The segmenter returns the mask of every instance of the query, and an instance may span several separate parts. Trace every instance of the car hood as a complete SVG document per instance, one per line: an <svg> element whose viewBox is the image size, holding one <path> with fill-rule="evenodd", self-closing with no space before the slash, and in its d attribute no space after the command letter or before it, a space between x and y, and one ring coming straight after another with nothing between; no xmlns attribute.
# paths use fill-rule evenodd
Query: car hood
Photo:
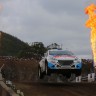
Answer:
<svg viewBox="0 0 96 96"><path fill-rule="evenodd" d="M56 55L58 56L53 56L55 59L60 60L73 60L77 57L75 56L63 55L59 56L61 55Z"/></svg>

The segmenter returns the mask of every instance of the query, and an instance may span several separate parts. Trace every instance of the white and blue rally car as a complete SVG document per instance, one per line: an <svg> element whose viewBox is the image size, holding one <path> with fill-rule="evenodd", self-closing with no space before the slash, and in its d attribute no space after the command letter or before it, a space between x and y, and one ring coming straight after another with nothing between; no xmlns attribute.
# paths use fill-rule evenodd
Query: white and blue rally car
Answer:
<svg viewBox="0 0 96 96"><path fill-rule="evenodd" d="M63 75L67 77L65 78L70 78L71 74L73 73L77 76L81 75L82 64L80 59L77 58L71 51L65 50L51 49L52 50L48 50L44 55L44 56L39 63L38 68L38 75L41 80L44 76L45 75L50 75L52 73L62 74Z"/></svg>

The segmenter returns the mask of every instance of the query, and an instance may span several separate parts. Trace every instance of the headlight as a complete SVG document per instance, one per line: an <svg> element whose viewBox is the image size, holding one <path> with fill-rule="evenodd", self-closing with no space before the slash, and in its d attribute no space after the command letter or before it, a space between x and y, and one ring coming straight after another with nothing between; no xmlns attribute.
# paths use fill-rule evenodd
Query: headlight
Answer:
<svg viewBox="0 0 96 96"><path fill-rule="evenodd" d="M58 61L58 60L53 57L51 58L51 62L56 64Z"/></svg>
<svg viewBox="0 0 96 96"><path fill-rule="evenodd" d="M55 64L59 61L56 59L52 56L53 57L49 57L48 60L49 62L54 63L55 63Z"/></svg>
<svg viewBox="0 0 96 96"><path fill-rule="evenodd" d="M81 63L81 59L75 58L74 63Z"/></svg>
<svg viewBox="0 0 96 96"><path fill-rule="evenodd" d="M58 60L53 57L51 57L51 60L55 61Z"/></svg>

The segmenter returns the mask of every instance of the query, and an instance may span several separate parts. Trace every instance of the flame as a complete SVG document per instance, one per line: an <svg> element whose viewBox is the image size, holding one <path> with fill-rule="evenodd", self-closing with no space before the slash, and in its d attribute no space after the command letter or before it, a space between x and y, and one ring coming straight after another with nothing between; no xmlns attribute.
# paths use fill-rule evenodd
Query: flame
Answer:
<svg viewBox="0 0 96 96"><path fill-rule="evenodd" d="M91 28L91 44L93 56L94 62L94 66L96 66L96 5L94 4L89 5L86 9L85 7L85 13L88 14L89 18L86 22L86 27Z"/></svg>

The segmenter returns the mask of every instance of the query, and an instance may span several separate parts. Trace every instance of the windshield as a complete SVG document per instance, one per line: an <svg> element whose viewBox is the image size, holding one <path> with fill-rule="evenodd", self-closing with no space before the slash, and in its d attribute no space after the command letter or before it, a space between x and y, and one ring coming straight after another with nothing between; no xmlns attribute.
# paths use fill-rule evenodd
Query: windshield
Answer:
<svg viewBox="0 0 96 96"><path fill-rule="evenodd" d="M49 55L72 55L70 56L75 55L70 51L49 51Z"/></svg>

